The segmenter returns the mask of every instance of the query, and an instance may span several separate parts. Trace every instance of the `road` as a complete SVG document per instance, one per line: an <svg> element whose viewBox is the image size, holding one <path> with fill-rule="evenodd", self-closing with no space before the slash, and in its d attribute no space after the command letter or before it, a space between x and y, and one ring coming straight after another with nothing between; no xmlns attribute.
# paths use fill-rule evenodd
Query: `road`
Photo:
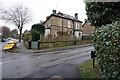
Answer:
<svg viewBox="0 0 120 80"><path fill-rule="evenodd" d="M12 41L18 42L18 40L16 39L12 39L11 37L11 40L6 39L6 42L0 42L0 80L2 77L2 54L3 52L2 51L7 43L11 42Z"/></svg>
<svg viewBox="0 0 120 80"><path fill-rule="evenodd" d="M52 66L63 63L68 63L77 65L89 60L91 60L90 55L90 51L95 49L94 48L93 46L87 46L85 47L77 48L65 50L57 51L49 52L33 53L28 54L18 53L3 53L2 56L2 77L5 78L21 78L28 75L40 70L44 68Z"/></svg>

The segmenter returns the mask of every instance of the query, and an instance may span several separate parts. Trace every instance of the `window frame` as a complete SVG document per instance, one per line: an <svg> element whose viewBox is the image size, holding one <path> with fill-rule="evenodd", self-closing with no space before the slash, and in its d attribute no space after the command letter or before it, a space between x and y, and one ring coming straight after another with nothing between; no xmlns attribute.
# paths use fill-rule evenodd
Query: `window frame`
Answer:
<svg viewBox="0 0 120 80"><path fill-rule="evenodd" d="M71 23L72 22L68 21L68 28L71 28Z"/></svg>

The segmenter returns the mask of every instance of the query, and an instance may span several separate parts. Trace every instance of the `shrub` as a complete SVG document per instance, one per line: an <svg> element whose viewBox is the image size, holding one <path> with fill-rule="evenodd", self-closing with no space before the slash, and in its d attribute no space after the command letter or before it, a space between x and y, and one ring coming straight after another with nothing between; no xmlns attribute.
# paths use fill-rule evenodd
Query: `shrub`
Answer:
<svg viewBox="0 0 120 80"><path fill-rule="evenodd" d="M31 40L31 34L29 33L25 33L27 34L24 34L23 40L26 41L27 41Z"/></svg>
<svg viewBox="0 0 120 80"><path fill-rule="evenodd" d="M120 2L86 2L86 12L88 19L91 23L93 25L96 27L101 27L102 25L111 24L112 22L119 21L120 19L120 11L119 6L120 8Z"/></svg>
<svg viewBox="0 0 120 80"><path fill-rule="evenodd" d="M83 37L82 35L82 40L93 40L94 37L91 35L84 35Z"/></svg>
<svg viewBox="0 0 120 80"><path fill-rule="evenodd" d="M36 41L40 40L40 35L37 31L33 30L31 30L32 37L32 41Z"/></svg>
<svg viewBox="0 0 120 80"><path fill-rule="evenodd" d="M98 62L99 66L100 72L103 78L111 79L110 78L120 79L120 61L119 63L120 59L120 22L116 22L115 24L109 24L96 29L95 34L94 45L96 52Z"/></svg>
<svg viewBox="0 0 120 80"><path fill-rule="evenodd" d="M40 36L44 35L45 31L45 26L44 28L43 24L36 24L32 25L31 31L32 37L32 41L36 41L40 40L41 37Z"/></svg>

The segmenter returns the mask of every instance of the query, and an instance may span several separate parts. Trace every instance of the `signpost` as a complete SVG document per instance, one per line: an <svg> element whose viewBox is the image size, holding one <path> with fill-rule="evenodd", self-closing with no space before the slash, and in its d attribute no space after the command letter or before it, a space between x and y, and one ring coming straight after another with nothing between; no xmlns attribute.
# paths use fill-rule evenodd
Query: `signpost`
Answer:
<svg viewBox="0 0 120 80"><path fill-rule="evenodd" d="M91 51L91 58L93 58L93 68L95 68L95 60L96 54L95 56L95 51Z"/></svg>

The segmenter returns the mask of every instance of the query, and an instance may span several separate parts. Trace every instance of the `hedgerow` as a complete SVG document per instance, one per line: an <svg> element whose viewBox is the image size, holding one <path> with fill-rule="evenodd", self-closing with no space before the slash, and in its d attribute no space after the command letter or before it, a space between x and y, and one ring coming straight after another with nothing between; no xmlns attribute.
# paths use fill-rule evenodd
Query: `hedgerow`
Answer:
<svg viewBox="0 0 120 80"><path fill-rule="evenodd" d="M108 25L96 28L95 34L94 37L95 37L94 40L94 46L96 51L97 59L99 66L100 72L103 78L111 79L110 78L120 79L120 21L115 22L117 23L108 24Z"/></svg>

